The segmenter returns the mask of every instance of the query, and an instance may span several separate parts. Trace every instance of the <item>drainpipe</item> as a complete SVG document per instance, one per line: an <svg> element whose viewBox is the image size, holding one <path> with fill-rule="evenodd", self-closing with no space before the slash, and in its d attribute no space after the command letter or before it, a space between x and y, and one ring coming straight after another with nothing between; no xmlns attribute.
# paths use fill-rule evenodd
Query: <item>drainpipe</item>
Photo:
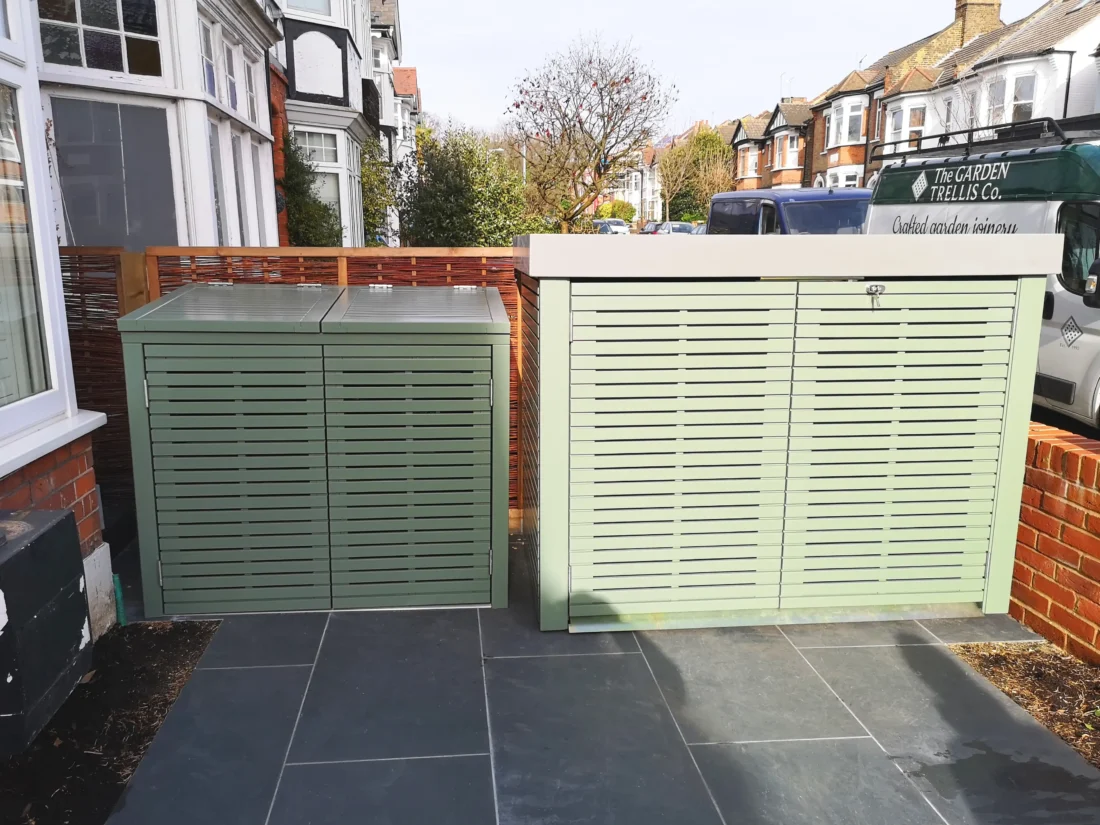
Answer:
<svg viewBox="0 0 1100 825"><path fill-rule="evenodd" d="M1069 56L1062 120L1068 118L1068 106L1069 104L1075 51L1071 50L1066 50L1050 49L1043 52L1044 55L1049 54L1060 54Z"/></svg>

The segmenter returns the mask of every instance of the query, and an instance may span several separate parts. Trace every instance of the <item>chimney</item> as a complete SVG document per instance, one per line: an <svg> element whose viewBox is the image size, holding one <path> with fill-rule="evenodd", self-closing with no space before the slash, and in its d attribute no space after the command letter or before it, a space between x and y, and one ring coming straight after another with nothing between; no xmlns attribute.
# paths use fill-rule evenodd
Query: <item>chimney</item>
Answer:
<svg viewBox="0 0 1100 825"><path fill-rule="evenodd" d="M964 44L981 35L996 30L1004 25L1000 19L1001 5L1001 0L956 0L955 20L962 24L961 43Z"/></svg>

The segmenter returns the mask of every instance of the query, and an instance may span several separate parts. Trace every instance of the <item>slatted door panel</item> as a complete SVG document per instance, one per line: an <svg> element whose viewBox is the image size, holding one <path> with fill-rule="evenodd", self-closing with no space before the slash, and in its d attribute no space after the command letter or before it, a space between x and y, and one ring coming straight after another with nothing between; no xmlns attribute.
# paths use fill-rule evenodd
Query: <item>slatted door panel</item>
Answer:
<svg viewBox="0 0 1100 825"><path fill-rule="evenodd" d="M981 601L984 593L1016 295L1015 281L941 282L891 281L879 297L869 294L867 282L804 282L799 285L781 606L785 608L844 607Z"/></svg>
<svg viewBox="0 0 1100 825"><path fill-rule="evenodd" d="M438 346L331 345L325 347L333 590L335 608L366 608L482 604L490 602L491 430L491 346Z"/></svg>
<svg viewBox="0 0 1100 825"><path fill-rule="evenodd" d="M572 296L570 510L570 615L575 617L778 607L784 484L795 304L794 284L661 282L621 284L575 283Z"/></svg>
<svg viewBox="0 0 1100 825"><path fill-rule="evenodd" d="M325 456L323 362L320 345L145 345L145 358L165 614L327 609L330 605L327 490Z"/></svg>

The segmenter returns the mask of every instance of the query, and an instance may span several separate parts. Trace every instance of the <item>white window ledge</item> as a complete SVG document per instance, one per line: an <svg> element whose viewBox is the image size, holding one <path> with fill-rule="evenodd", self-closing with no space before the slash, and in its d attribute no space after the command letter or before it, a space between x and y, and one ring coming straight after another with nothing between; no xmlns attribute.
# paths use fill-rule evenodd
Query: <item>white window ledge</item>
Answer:
<svg viewBox="0 0 1100 825"><path fill-rule="evenodd" d="M105 413L78 410L74 416L52 421L36 429L17 434L7 441L0 444L0 478L9 475L45 455L97 429L105 424L107 420Z"/></svg>

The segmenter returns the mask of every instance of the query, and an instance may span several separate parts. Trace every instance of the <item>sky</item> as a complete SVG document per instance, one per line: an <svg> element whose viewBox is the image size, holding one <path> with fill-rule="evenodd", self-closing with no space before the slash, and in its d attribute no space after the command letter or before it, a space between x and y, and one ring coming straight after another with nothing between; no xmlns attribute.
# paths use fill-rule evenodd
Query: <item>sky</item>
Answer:
<svg viewBox="0 0 1100 825"><path fill-rule="evenodd" d="M781 95L814 97L861 65L868 65L890 51L948 26L954 17L955 0L787 0L768 2L755 0L451 0L399 0L403 42L402 66L416 66L426 113L489 131L502 122L514 83L578 37L598 34L605 42L630 42L665 82L676 85L679 99L662 131L678 132L697 120L722 121L772 108ZM1002 21L1011 22L1039 8L1042 0L1002 0Z"/></svg>

